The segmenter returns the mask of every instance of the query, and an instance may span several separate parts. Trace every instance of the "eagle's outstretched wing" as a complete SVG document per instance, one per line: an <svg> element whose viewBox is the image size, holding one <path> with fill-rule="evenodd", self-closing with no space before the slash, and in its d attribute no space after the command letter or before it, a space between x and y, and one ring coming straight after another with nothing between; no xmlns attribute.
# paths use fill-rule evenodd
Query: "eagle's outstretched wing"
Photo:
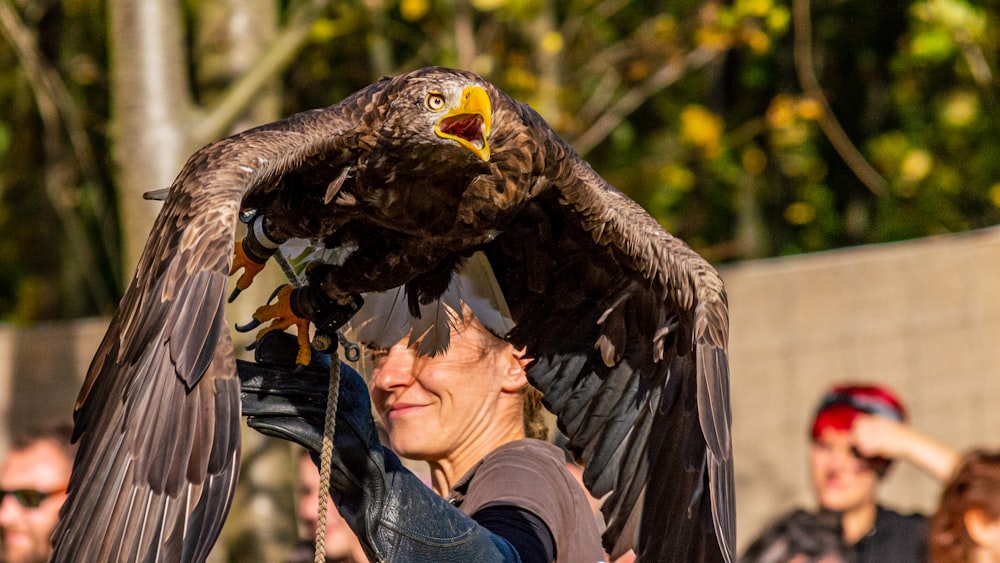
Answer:
<svg viewBox="0 0 1000 563"><path fill-rule="evenodd" d="M708 263L667 232L639 206L606 183L582 161L567 153L549 174L555 189L533 200L487 250L516 325L508 338L535 360L528 370L529 381L544 394L545 405L557 415L559 428L569 438L568 447L585 465L584 482L595 497L608 496L602 508L608 522L604 544L614 557L634 546L643 561L731 561L735 542L734 487L730 435L727 302L721 279Z"/></svg>
<svg viewBox="0 0 1000 563"><path fill-rule="evenodd" d="M80 441L66 500L54 538L54 561L203 561L220 532L231 502L239 465L239 390L229 329L223 312L238 213L246 193L274 188L286 173L349 154L362 127L360 122L380 89L380 82L330 108L307 112L209 145L192 156L175 181L154 226L134 276L91 365L76 405L74 439Z"/></svg>

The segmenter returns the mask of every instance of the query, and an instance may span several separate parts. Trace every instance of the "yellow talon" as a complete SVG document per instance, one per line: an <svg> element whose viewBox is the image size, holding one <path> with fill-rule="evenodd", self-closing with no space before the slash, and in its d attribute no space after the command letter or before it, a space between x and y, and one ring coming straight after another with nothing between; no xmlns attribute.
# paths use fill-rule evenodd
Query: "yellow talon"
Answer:
<svg viewBox="0 0 1000 563"><path fill-rule="evenodd" d="M253 319L261 323L272 321L269 325L259 331L257 335L257 341L266 334L275 330L283 330L292 326L296 327L299 350L296 356L296 364L303 366L308 366L311 360L311 352L309 332L310 321L297 316L292 310L290 296L294 288L286 285L277 292L275 302L261 306L253 313Z"/></svg>

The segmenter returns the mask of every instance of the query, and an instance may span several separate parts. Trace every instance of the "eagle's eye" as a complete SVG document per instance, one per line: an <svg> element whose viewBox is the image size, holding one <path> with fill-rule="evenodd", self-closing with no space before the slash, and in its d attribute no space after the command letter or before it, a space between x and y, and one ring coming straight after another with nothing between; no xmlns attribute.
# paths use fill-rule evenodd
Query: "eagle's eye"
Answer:
<svg viewBox="0 0 1000 563"><path fill-rule="evenodd" d="M445 107L445 100L444 95L438 92L429 92L426 97L425 104L428 109L432 111L439 111Z"/></svg>

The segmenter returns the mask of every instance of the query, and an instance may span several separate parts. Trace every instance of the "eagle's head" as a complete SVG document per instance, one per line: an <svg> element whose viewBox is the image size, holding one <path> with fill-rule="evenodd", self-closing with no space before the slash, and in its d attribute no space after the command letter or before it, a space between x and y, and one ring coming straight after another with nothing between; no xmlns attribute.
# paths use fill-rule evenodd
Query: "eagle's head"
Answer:
<svg viewBox="0 0 1000 563"><path fill-rule="evenodd" d="M492 125L493 106L490 97L487 83L471 73L441 68L426 68L400 77L399 86L387 109L382 133L389 137L423 145L449 146L466 150L483 162L490 160L489 137Z"/></svg>

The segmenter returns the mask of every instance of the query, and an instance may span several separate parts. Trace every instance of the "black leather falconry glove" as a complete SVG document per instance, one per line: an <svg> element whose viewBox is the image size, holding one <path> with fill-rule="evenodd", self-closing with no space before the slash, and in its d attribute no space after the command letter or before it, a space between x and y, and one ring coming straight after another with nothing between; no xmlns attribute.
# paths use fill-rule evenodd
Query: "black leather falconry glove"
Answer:
<svg viewBox="0 0 1000 563"><path fill-rule="evenodd" d="M520 561L518 554L508 542L485 529L436 494L403 466L396 455L381 445L372 416L367 387L356 371L342 363L329 491L339 511L360 540L371 561L451 561L474 562ZM256 363L238 361L238 371L242 386L242 407L251 427L265 434L296 442L311 450L315 462L321 446L330 374L316 362L303 372L292 373L296 347L296 339L287 333L272 332L264 336L256 346Z"/></svg>

